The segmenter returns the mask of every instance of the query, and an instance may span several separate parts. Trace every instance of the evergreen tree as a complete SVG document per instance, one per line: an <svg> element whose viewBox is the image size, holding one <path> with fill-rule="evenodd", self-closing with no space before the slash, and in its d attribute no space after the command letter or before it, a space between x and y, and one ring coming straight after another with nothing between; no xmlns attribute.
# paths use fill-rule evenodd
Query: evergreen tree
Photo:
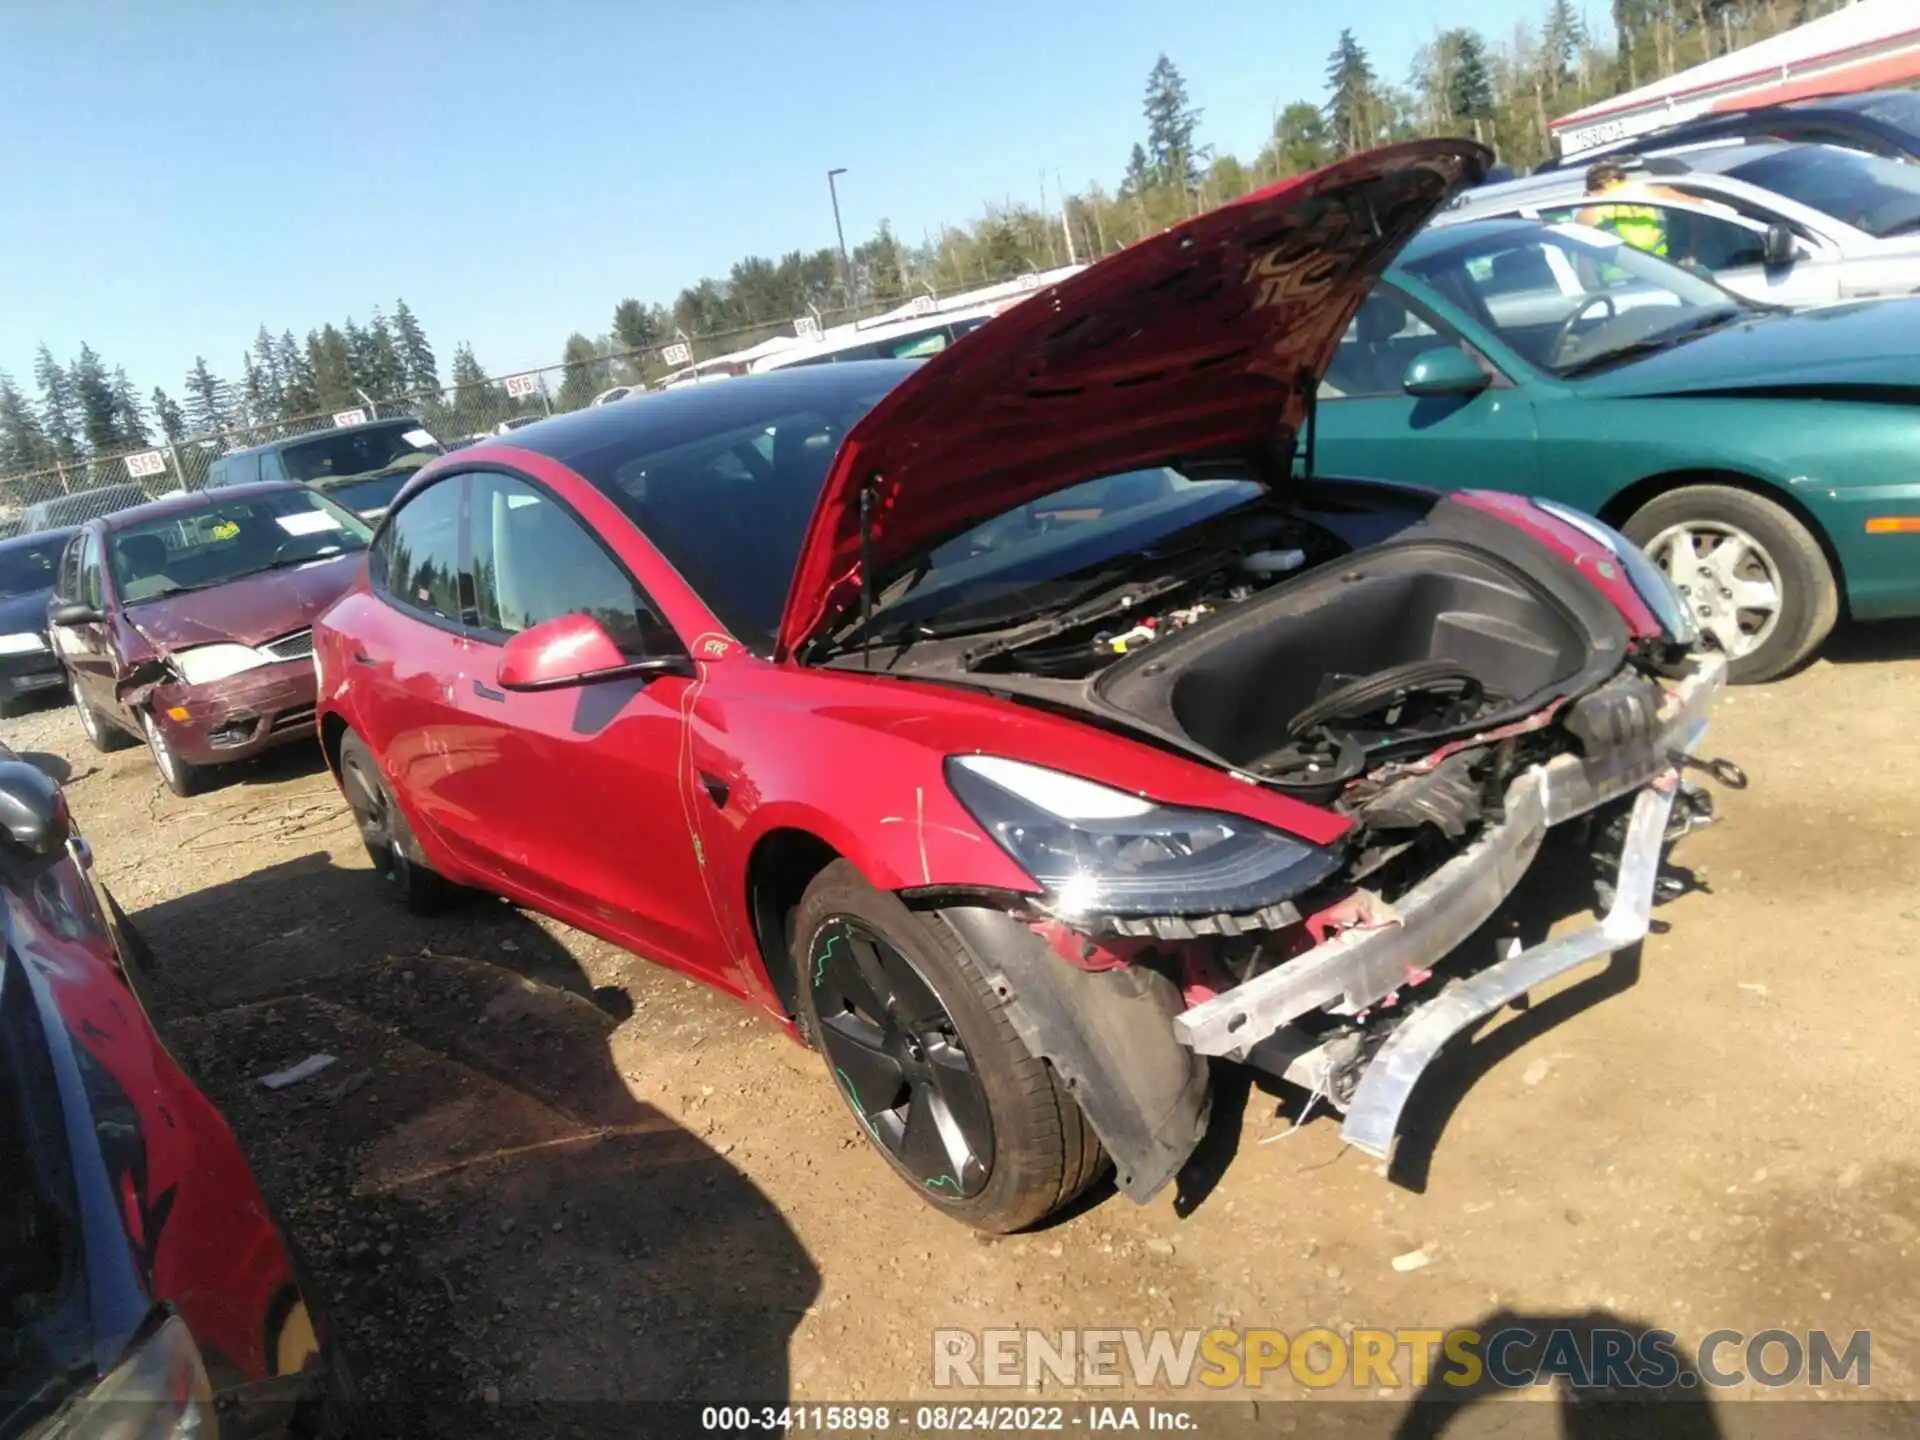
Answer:
<svg viewBox="0 0 1920 1440"><path fill-rule="evenodd" d="M1297 101L1286 106L1277 119L1270 151L1272 171L1271 178L1283 178L1307 172L1328 164L1335 158L1335 150L1326 120L1320 109L1308 101Z"/></svg>
<svg viewBox="0 0 1920 1440"><path fill-rule="evenodd" d="M1351 29L1342 29L1337 45L1330 56L1327 71L1329 99L1323 110L1337 156L1347 156L1366 150L1375 143L1380 117L1378 82L1364 48L1358 42Z"/></svg>
<svg viewBox="0 0 1920 1440"><path fill-rule="evenodd" d="M156 422L160 427L162 435L169 444L177 444L187 438L188 428L186 418L179 405L168 396L164 389L156 387L152 393L151 402Z"/></svg>
<svg viewBox="0 0 1920 1440"><path fill-rule="evenodd" d="M1551 0L1542 31L1540 59L1548 81L1550 93L1557 95L1559 90L1570 79L1574 61L1586 41L1585 27L1570 0Z"/></svg>
<svg viewBox="0 0 1920 1440"><path fill-rule="evenodd" d="M67 381L79 418L81 433L88 451L96 458L113 453L119 446L120 434L110 377L96 352L83 342L78 355L67 370Z"/></svg>
<svg viewBox="0 0 1920 1440"><path fill-rule="evenodd" d="M586 406L599 391L606 388L604 366L598 352L591 339L575 331L567 340L563 354L563 377L555 403L555 409L561 411L574 410Z"/></svg>
<svg viewBox="0 0 1920 1440"><path fill-rule="evenodd" d="M144 406L123 368L115 366L110 384L113 408L118 433L117 444L128 449L142 449L151 445L151 437L147 426Z"/></svg>
<svg viewBox="0 0 1920 1440"><path fill-rule="evenodd" d="M279 420L292 421L314 416L320 409L320 400L313 367L306 352L298 345L291 331L285 331L273 344L275 367L281 386Z"/></svg>
<svg viewBox="0 0 1920 1440"><path fill-rule="evenodd" d="M1447 108L1456 125L1470 128L1476 140L1484 138L1483 125L1495 116L1495 103L1483 45L1476 31L1463 28L1449 33L1447 49L1451 58L1446 89Z"/></svg>
<svg viewBox="0 0 1920 1440"><path fill-rule="evenodd" d="M7 373L0 371L0 468L10 472L40 469L52 462L52 449L43 427L30 402Z"/></svg>
<svg viewBox="0 0 1920 1440"><path fill-rule="evenodd" d="M373 365L368 334L349 316L340 332L346 353L349 395L354 389L368 389ZM349 403L360 403L355 396Z"/></svg>
<svg viewBox="0 0 1920 1440"><path fill-rule="evenodd" d="M1148 78L1143 107L1148 126L1146 153L1156 183L1166 186L1179 186L1188 191L1196 187L1201 173L1195 136L1202 111L1191 106L1184 78L1165 53L1160 54Z"/></svg>
<svg viewBox="0 0 1920 1440"><path fill-rule="evenodd" d="M1145 147L1137 142L1132 148L1120 189L1122 199L1136 199L1152 186L1154 178Z"/></svg>
<svg viewBox="0 0 1920 1440"><path fill-rule="evenodd" d="M80 458L77 407L68 376L53 358L49 349L44 343L38 348L34 369L35 381L41 396L40 424L50 444L52 462L63 465L76 464Z"/></svg>
<svg viewBox="0 0 1920 1440"><path fill-rule="evenodd" d="M353 364L348 337L328 323L316 332L309 332L307 343L308 366L313 377L315 399L320 412L334 412L358 406L360 402L355 392Z"/></svg>
<svg viewBox="0 0 1920 1440"><path fill-rule="evenodd" d="M398 299L393 319L393 330L405 377L405 387L416 392L439 391L441 387L435 354L420 323L403 299Z"/></svg>
<svg viewBox="0 0 1920 1440"><path fill-rule="evenodd" d="M625 351L647 351L661 342L661 317L637 300L629 298L621 301L615 308L612 319L612 332L616 346Z"/></svg>
<svg viewBox="0 0 1920 1440"><path fill-rule="evenodd" d="M259 408L253 416L256 423L279 418L283 413L285 380L280 356L274 340L263 323L257 331L251 352L251 365L258 378L254 380Z"/></svg>
<svg viewBox="0 0 1920 1440"><path fill-rule="evenodd" d="M233 415L233 398L230 384L213 373L204 358L197 356L183 383L186 391L185 414L193 433L202 436L214 435L231 427Z"/></svg>
<svg viewBox="0 0 1920 1440"><path fill-rule="evenodd" d="M366 333L366 351L367 373L361 384L377 400L400 397L409 389L406 369L390 323L377 307Z"/></svg>

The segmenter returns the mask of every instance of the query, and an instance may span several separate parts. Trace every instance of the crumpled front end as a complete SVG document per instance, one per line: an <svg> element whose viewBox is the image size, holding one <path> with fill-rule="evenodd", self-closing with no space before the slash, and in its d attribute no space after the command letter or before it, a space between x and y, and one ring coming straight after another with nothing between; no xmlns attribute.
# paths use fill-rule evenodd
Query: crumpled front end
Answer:
<svg viewBox="0 0 1920 1440"><path fill-rule="evenodd" d="M1358 888L1336 915L1306 917L1311 947L1186 1009L1172 1021L1177 1038L1198 1053L1252 1063L1301 1084L1346 1115L1342 1135L1367 1153L1387 1157L1414 1087L1448 1040L1555 975L1638 942L1646 933L1665 846L1687 828L1694 811L1678 769L1705 732L1710 705L1725 683L1725 661L1704 655L1686 677L1668 684L1652 724L1624 734L1590 736L1585 746L1523 769L1507 783L1499 812L1454 856L1390 899ZM1552 827L1617 803L1627 807L1610 907L1602 920L1507 956L1472 974L1440 984L1434 971L1501 908L1528 871Z"/></svg>

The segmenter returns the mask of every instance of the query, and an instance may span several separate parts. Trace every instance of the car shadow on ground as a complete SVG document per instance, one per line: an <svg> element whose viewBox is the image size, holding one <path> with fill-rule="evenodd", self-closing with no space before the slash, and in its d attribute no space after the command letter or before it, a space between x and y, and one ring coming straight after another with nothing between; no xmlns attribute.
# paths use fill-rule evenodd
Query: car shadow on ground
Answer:
<svg viewBox="0 0 1920 1440"><path fill-rule="evenodd" d="M1911 620L1872 622L1846 622L1836 630L1816 655L1837 664L1885 663L1920 658L1920 623Z"/></svg>
<svg viewBox="0 0 1920 1440"><path fill-rule="evenodd" d="M615 1067L608 1043L628 1007L594 987L548 933L508 906L478 899L444 921L409 916L387 901L369 870L342 870L317 853L139 911L132 919L155 958L141 985L167 1043L224 1110L310 1268L381 1432L411 1434L679 1434L690 1414L655 1409L661 1402L781 1402L788 1396L787 1344L820 1287L814 1263L770 1200L699 1138L635 1096ZM335 1057L319 1074L278 1090L260 1079L318 1053Z"/></svg>
<svg viewBox="0 0 1920 1440"><path fill-rule="evenodd" d="M1497 1310L1464 1325L1482 1338L1477 1352L1483 1363L1469 1384L1460 1366L1438 1362L1393 1431L1393 1440L1423 1440L1486 1435L1564 1440L1715 1440L1724 1433L1714 1406L1698 1382L1697 1358L1669 1335L1670 1362L1642 1363L1644 1338L1658 1326L1602 1310L1556 1313ZM1535 1368L1562 1376L1554 1382L1555 1404L1508 1404L1492 1409L1486 1403L1528 1388L1520 1378ZM1622 1361L1609 1367L1615 1380L1625 1380L1629 1373L1650 1378L1670 1363L1670 1371L1649 1384L1603 1389L1585 1383L1597 1379L1595 1359L1612 1354ZM1582 1382L1571 1388L1564 1382L1568 1374Z"/></svg>

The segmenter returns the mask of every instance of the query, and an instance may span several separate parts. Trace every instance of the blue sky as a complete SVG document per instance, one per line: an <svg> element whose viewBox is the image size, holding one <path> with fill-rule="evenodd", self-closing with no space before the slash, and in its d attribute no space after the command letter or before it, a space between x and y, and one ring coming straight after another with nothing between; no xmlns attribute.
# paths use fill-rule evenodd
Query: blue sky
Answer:
<svg viewBox="0 0 1920 1440"><path fill-rule="evenodd" d="M697 0L329 3L65 0L9 6L0 22L0 189L7 219L0 226L0 365L25 383L42 339L64 363L85 340L140 385L173 391L196 353L231 378L259 323L296 332L405 297L447 363L456 341L468 341L493 373L556 362L568 332L602 333L622 296L669 303L680 288L744 255L833 244L825 171L838 165L849 246L887 217L908 240L1006 196L1038 201L1040 179L1114 184L1141 122L1143 78L1163 49L1185 72L1206 142L1250 157L1287 101L1322 97L1324 64L1342 23L1353 27L1385 79L1401 82L1416 47L1462 20L1497 38L1545 8L1543 0L1479 0L1470 8L1411 0L1130 0L1098 6L1031 0Z"/></svg>

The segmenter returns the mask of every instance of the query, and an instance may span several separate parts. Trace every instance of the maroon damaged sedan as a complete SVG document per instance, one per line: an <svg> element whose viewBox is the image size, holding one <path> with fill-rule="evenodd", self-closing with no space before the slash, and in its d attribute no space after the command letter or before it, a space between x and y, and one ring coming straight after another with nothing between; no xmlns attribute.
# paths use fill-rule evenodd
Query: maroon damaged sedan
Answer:
<svg viewBox="0 0 1920 1440"><path fill-rule="evenodd" d="M193 794L211 768L314 735L315 682L311 622L350 587L372 532L357 516L311 489L291 484L259 484L167 499L102 517L81 528L64 553L49 618L53 647L60 656L84 730L96 749L112 750L134 738L145 741L166 784L177 795Z"/></svg>

